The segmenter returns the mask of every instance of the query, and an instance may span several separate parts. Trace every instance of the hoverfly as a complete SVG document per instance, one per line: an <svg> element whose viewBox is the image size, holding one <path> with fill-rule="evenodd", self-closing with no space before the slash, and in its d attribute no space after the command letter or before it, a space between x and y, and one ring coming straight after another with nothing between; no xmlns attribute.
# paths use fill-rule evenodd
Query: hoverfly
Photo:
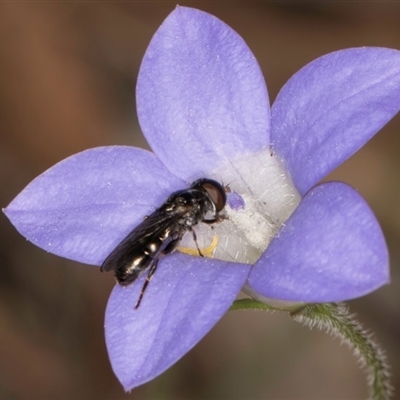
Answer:
<svg viewBox="0 0 400 400"><path fill-rule="evenodd" d="M200 222L211 224L219 221L223 218L219 214L223 209L226 203L226 194L223 186L211 179L199 179L192 183L189 189L182 190L174 192L161 206L148 216L124 238L105 260L100 268L102 272L114 271L117 282L122 286L126 286L134 282L144 271L148 270L147 276L135 307L138 308L146 289L156 270L160 258L176 249L185 233L191 231L199 253L202 257L202 255L197 243L195 232L192 228Z"/></svg>

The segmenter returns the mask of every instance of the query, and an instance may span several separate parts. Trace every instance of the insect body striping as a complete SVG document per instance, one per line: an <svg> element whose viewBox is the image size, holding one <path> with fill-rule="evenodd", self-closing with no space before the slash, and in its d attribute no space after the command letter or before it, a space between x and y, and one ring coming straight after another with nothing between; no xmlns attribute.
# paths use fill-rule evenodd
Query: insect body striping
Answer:
<svg viewBox="0 0 400 400"><path fill-rule="evenodd" d="M134 282L144 271L149 270L135 309L139 307L144 293L151 279L155 272L160 258L174 251L186 232L191 231L197 247L196 237L193 227L200 222L211 224L217 222L221 219L219 215L226 203L226 195L223 187L218 182L208 179L200 179L192 183L189 189L181 190L173 193L163 204L127 235L110 254L102 264L101 271L114 271L116 279L120 285L126 286Z"/></svg>

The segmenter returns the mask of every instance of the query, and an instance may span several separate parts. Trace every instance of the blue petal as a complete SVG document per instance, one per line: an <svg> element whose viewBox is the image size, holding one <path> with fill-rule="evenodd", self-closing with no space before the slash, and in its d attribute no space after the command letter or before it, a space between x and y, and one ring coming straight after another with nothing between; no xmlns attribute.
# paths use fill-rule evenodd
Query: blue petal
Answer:
<svg viewBox="0 0 400 400"><path fill-rule="evenodd" d="M18 231L30 241L49 252L74 260L89 264L100 265L105 258L128 233L136 225L142 221L144 216L152 212L174 191L185 187L183 182L168 172L154 154L144 150L132 147L115 146L94 148L72 156L55 165L31 182L12 202L4 211Z"/></svg>
<svg viewBox="0 0 400 400"><path fill-rule="evenodd" d="M303 194L360 148L392 118L400 110L400 51L382 48L354 48L335 52L321 57L304 67L290 79L282 89L272 107L271 126L271 140L277 153L283 158L298 190Z"/></svg>
<svg viewBox="0 0 400 400"><path fill-rule="evenodd" d="M389 282L389 267L387 247L380 227L368 205L356 191L344 183L332 182L315 187L308 193L277 236L273 239L266 251L255 265L249 277L249 282L252 288L264 296L281 300L305 302L323 302L342 301L362 296Z"/></svg>
<svg viewBox="0 0 400 400"><path fill-rule="evenodd" d="M118 285L114 288L107 306L105 323L106 341L113 370L127 391L156 377L176 362L198 342L218 321L231 305L245 281L250 269L249 265L229 263L213 259L207 259L175 253L162 259L138 309L134 309L145 278L144 276L132 285L125 288Z"/></svg>
<svg viewBox="0 0 400 400"><path fill-rule="evenodd" d="M139 120L144 134L152 149L169 170L181 178L189 182L208 174L214 168L233 159L238 155L255 152L269 145L269 102L264 80L254 56L240 36L220 20L204 12L184 7L177 7L163 23L152 39L142 63L137 83L137 103Z"/></svg>

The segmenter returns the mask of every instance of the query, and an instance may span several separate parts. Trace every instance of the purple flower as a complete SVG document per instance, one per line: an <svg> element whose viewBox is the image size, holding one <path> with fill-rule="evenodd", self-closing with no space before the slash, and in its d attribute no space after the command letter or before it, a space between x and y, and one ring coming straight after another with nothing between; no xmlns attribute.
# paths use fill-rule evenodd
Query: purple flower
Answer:
<svg viewBox="0 0 400 400"><path fill-rule="evenodd" d="M398 112L400 105L400 51L381 48L358 48L339 51L317 59L295 74L283 88L270 111L266 87L259 67L251 51L236 33L215 17L194 9L177 7L156 32L142 62L137 87L138 116L143 131L154 153L132 147L107 147L91 149L64 160L35 179L4 211L19 231L33 243L52 253L74 260L98 266L126 235L174 191L185 188L198 178L213 178L229 186L227 219L211 228L200 223L196 230L201 247L207 247L216 237L219 241L212 258L202 258L176 252L163 258L138 310L134 310L145 276L126 288L116 285L111 294L106 312L105 327L107 345L113 369L126 390L147 382L167 369L195 345L225 313L242 287L262 301L307 302L341 301L364 295L389 281L387 248L379 226L369 207L356 191L344 183L332 182L315 185L356 151ZM181 246L195 247L189 233Z"/></svg>

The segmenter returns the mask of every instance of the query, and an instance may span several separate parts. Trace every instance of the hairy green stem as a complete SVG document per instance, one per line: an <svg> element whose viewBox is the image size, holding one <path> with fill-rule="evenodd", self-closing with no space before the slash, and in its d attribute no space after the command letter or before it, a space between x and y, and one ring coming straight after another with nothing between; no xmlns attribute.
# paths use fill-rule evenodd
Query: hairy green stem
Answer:
<svg viewBox="0 0 400 400"><path fill-rule="evenodd" d="M392 388L389 382L389 376L388 367L384 353L377 343L372 339L372 335L367 332L363 328L349 312L347 306L341 303L325 303L323 304L311 304L305 305L290 313L291 317L296 321L310 327L316 327L327 332L333 336L338 338L352 349L354 353L359 360L361 365L366 368L368 379L367 379L370 390L370 399L377 400L386 400L390 398L392 393Z"/></svg>
<svg viewBox="0 0 400 400"><path fill-rule="evenodd" d="M290 316L296 321L311 328L315 327L326 332L339 339L351 348L361 364L367 370L367 380L370 390L370 400L388 400L392 394L392 388L389 382L389 368L386 362L386 358L383 351L373 339L371 334L364 330L362 326L357 322L354 316L350 314L346 305L342 303L325 303L321 304L307 304L289 312ZM242 310L247 309L288 311L269 306L252 299L242 299L234 302L230 310Z"/></svg>

